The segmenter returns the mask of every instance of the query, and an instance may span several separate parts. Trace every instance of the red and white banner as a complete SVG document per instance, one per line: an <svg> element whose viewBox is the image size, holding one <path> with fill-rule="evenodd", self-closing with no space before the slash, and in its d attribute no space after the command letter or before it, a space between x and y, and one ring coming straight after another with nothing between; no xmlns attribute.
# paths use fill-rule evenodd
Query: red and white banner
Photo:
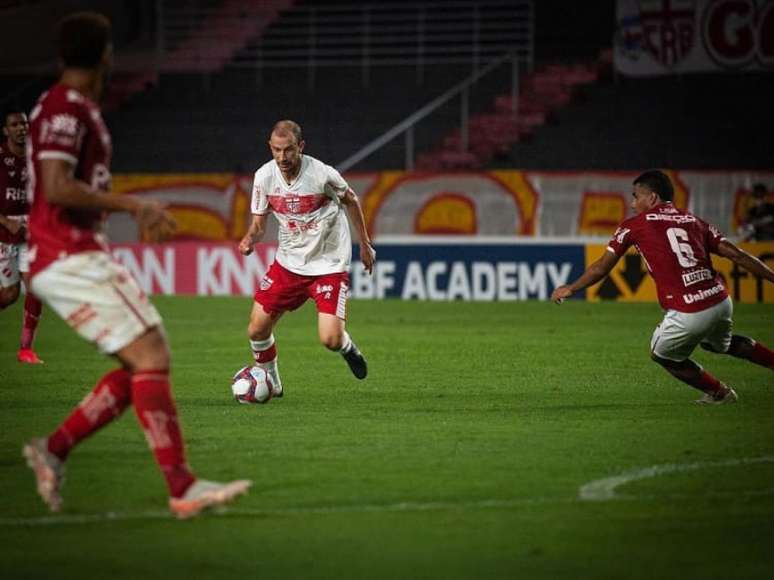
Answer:
<svg viewBox="0 0 774 580"><path fill-rule="evenodd" d="M615 67L622 74L634 76L649 76L693 72L756 70L774 70L774 0L617 0L617 28L614 50Z"/></svg>
<svg viewBox="0 0 774 580"><path fill-rule="evenodd" d="M113 244L112 249L113 257L127 267L145 291L152 294L221 295L253 295L261 279L273 261L276 248L276 244L258 244L250 257L239 254L236 243L190 242L161 244Z"/></svg>
<svg viewBox="0 0 774 580"><path fill-rule="evenodd" d="M496 171L434 173L394 171L346 174L345 178L360 196L368 230L377 241L394 236L424 236L431 238L441 235L467 236L471 238L512 237L557 238L608 237L619 223L630 214L632 183L640 171L535 171L500 170ZM122 194L153 198L167 204L178 224L176 241L227 242L235 246L245 233L250 222L250 177L236 174L121 174L114 176L114 190ZM755 183L764 184L774 202L774 171L696 171L668 170L675 187L675 205L694 212L733 237L742 223L751 200L750 191ZM140 241L135 222L127 214L113 214L107 223L110 240L120 243ZM276 220L269 219L264 240L276 240Z"/></svg>

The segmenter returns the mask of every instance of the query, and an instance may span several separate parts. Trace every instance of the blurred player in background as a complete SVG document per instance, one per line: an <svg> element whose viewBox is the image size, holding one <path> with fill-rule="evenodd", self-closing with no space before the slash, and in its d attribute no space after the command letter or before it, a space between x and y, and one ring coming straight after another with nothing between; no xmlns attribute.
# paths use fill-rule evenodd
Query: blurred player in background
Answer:
<svg viewBox="0 0 774 580"><path fill-rule="evenodd" d="M774 240L774 204L770 203L767 199L768 194L766 186L762 183L758 183L754 185L751 195L751 203L745 215L745 221L742 227L742 236L745 241L770 241Z"/></svg>
<svg viewBox="0 0 774 580"><path fill-rule="evenodd" d="M129 212L153 240L167 237L174 229L174 222L157 202L110 194L111 139L97 105L103 93L112 58L110 21L97 13L78 13L63 20L59 27L58 42L59 56L64 68L59 82L42 95L30 116L31 126L27 151L33 194L30 221L30 270L32 289L82 337L95 344L103 352L117 358L121 366L100 378L95 387L48 438L31 440L22 450L36 476L38 492L53 511L60 510L63 464L76 444L103 427L132 405L169 488L171 511L179 518L194 516L206 507L222 504L245 492L251 483L245 480L223 484L197 479L186 463L183 439L169 382L170 352L160 317L129 272L112 258L101 230L106 211Z"/></svg>
<svg viewBox="0 0 774 580"><path fill-rule="evenodd" d="M29 128L26 114L18 109L8 109L3 116L3 133L6 138L5 142L0 144L0 238L0 311L17 301L20 291L20 277L23 278L27 293L25 298L20 348L17 354L17 361L30 364L39 364L43 362L37 355L32 347L42 307L41 302L29 291L28 260L26 239L29 204L27 196L27 172L25 156L25 142Z"/></svg>
<svg viewBox="0 0 774 580"><path fill-rule="evenodd" d="M371 274L375 260L375 252L370 241L358 197L335 169L303 153L305 144L299 125L288 119L275 124L270 136L269 145L273 158L255 172L252 198L253 221L238 247L242 254L249 255L264 233L268 214L272 213L279 222L278 249L275 260L264 277L256 294L248 327L251 348L257 365L266 371L272 382L274 396L282 396L283 391L277 367L277 353L273 332L274 327L284 312L298 309L309 297L315 301L318 313L318 329L320 341L325 347L342 355L356 378L364 379L368 373L365 359L345 329L346 312L352 244L347 214L358 232L360 243L360 258L366 270Z"/></svg>
<svg viewBox="0 0 774 580"><path fill-rule="evenodd" d="M673 376L704 393L697 403L718 405L737 401L737 393L689 358L697 345L711 352L732 355L774 370L774 352L753 339L732 333L732 302L711 263L710 253L726 257L761 278L774 282L774 271L762 262L725 239L716 229L695 216L673 206L673 186L667 175L659 171L648 171L635 178L632 205L637 215L622 222L613 236L603 257L594 263L573 283L555 288L550 299L558 303L606 277L630 246L634 245L643 257L656 284L660 303L666 314L654 333L651 342L651 357Z"/></svg>

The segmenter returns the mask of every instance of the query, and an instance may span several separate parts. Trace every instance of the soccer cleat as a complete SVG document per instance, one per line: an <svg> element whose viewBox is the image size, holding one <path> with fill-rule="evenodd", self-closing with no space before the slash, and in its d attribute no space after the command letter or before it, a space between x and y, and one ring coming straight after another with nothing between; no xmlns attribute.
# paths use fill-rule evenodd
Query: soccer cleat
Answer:
<svg viewBox="0 0 774 580"><path fill-rule="evenodd" d="M60 492L64 477L64 466L61 460L48 451L47 439L42 438L34 438L23 447L23 456L27 459L27 464L35 474L37 485L37 490L42 499L49 507L51 511L56 512L60 511L62 503Z"/></svg>
<svg viewBox="0 0 774 580"><path fill-rule="evenodd" d="M352 343L350 350L346 352L341 353L354 376L358 379L364 379L367 375L367 362L357 347Z"/></svg>
<svg viewBox="0 0 774 580"><path fill-rule="evenodd" d="M42 364L45 362L40 359L36 353L30 348L20 348L17 353L17 361L28 364Z"/></svg>
<svg viewBox="0 0 774 580"><path fill-rule="evenodd" d="M716 396L706 393L699 399L695 401L696 404L703 405L716 405L731 404L738 401L738 396L733 388L727 387L725 391L720 396Z"/></svg>
<svg viewBox="0 0 774 580"><path fill-rule="evenodd" d="M272 398L282 398L284 393L284 392L283 388L281 384L277 385L272 384Z"/></svg>
<svg viewBox="0 0 774 580"><path fill-rule="evenodd" d="M170 498L169 503L170 510L179 519L187 519L195 516L207 508L224 505L247 491L252 484L251 480L238 480L227 483L222 483L203 480L196 480L180 498Z"/></svg>

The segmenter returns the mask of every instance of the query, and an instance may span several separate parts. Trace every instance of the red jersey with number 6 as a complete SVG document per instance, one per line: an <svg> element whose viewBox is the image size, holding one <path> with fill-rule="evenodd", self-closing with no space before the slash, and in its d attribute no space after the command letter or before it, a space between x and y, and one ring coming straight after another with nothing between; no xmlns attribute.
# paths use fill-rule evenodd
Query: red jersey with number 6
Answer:
<svg viewBox="0 0 774 580"><path fill-rule="evenodd" d="M101 210L82 208L67 208L48 202L39 177L41 161L49 159L64 160L72 166L75 178L88 184L95 190L107 191L110 187L110 163L112 151L111 139L97 105L77 90L62 84L57 84L40 97L30 116L30 130L27 142L27 156L32 194L29 228L30 272L33 276L55 260L74 253L96 250L108 250L102 231L103 217Z"/></svg>
<svg viewBox="0 0 774 580"><path fill-rule="evenodd" d="M691 214L676 208L667 202L622 222L611 239L607 249L620 257L633 245L643 257L656 285L660 304L664 309L690 313L704 310L724 300L728 295L722 281L712 266L710 253L717 253L719 243L725 239L717 229Z"/></svg>

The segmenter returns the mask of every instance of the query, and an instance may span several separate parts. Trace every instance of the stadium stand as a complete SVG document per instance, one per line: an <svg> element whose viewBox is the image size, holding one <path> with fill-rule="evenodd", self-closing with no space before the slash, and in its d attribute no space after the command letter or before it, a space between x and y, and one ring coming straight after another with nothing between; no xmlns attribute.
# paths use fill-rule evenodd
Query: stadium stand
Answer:
<svg viewBox="0 0 774 580"><path fill-rule="evenodd" d="M312 148L308 151L332 159L341 159L464 78L483 63L517 46L530 58L530 3L489 0L482 2L467 2L383 5L342 4L329 7L312 4L285 9L227 62L220 49L210 52L205 43L220 43L219 35L201 34L197 51L186 50L189 57L184 66L177 66L168 55L184 52L176 48L165 56L158 81L107 118L118 143L127 145L116 153L116 171L164 171L173 159L176 171L246 170L266 156L264 142L267 130L279 118L293 118L302 124ZM418 137L417 147L430 147L432 135L448 130L459 116L452 108L435 116ZM405 156L399 143L393 143L357 169L402 167ZM478 86L470 106L475 106L483 93L488 98L507 87L507 80L493 75ZM210 7L210 15L219 14L232 3L227 2ZM145 145L149 142L167 152L162 157Z"/></svg>
<svg viewBox="0 0 774 580"><path fill-rule="evenodd" d="M376 5L340 0L331 6L302 1L240 2L233 0L164 1L132 3L106 2L121 23L117 67L106 106L107 120L117 144L114 167L117 172L249 171L265 158L264 135L276 118L296 118L305 129L310 152L335 162L347 158L497 57L513 51L518 61L518 98L515 117L511 62L480 79L467 90L468 148L464 147L459 95L416 124L412 139L416 169L480 168L573 169L612 169L651 166L703 168L771 168L768 144L774 131L774 118L768 113L774 96L773 82L764 74L688 75L647 80L612 77L608 55L598 56L613 34L614 2L606 0L593 10L551 0L536 3L496 0L439 3L385 2ZM5 67L0 79L1 100L30 105L51 79L54 71L38 71L33 61L17 71ZM404 139L396 138L349 170L403 169L407 166ZM29 11L42 12L49 2L6 2L7 22L16 22ZM88 1L64 0L51 13L75 7L94 7Z"/></svg>
<svg viewBox="0 0 774 580"><path fill-rule="evenodd" d="M584 98L557 111L556 122L542 127L530 143L515 143L508 153L499 157L489 165L495 167L578 169L617 169L643 167L676 167L688 169L772 169L771 140L774 133L774 118L770 113L774 95L774 86L770 74L763 73L698 75L637 79L620 77L584 87Z"/></svg>

